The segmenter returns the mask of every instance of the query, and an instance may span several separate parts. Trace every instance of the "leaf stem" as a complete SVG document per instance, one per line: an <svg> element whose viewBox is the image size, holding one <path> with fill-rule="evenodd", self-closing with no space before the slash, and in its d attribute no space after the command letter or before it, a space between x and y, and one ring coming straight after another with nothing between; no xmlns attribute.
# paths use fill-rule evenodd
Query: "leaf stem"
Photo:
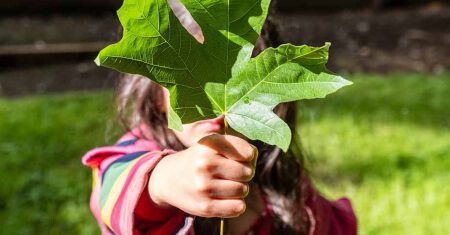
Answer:
<svg viewBox="0 0 450 235"><path fill-rule="evenodd" d="M228 123L224 117L224 134L227 135L228 129Z"/></svg>
<svg viewBox="0 0 450 235"><path fill-rule="evenodd" d="M221 218L220 223L220 235L224 235L224 218Z"/></svg>
<svg viewBox="0 0 450 235"><path fill-rule="evenodd" d="M224 218L221 218L220 221L220 235L224 235ZM228 129L228 124L225 118L224 119L224 134L227 135Z"/></svg>

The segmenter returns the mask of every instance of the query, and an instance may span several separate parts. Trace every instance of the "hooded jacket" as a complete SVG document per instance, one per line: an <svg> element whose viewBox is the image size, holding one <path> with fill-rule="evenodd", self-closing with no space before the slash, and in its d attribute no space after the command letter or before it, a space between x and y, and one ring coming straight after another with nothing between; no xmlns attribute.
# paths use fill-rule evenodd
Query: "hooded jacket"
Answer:
<svg viewBox="0 0 450 235"><path fill-rule="evenodd" d="M102 235L164 235L168 234L191 235L195 234L194 225L195 216L186 213L176 208L164 209L159 207L150 199L147 189L149 174L162 158L176 152L168 149L160 149L154 140L140 138L140 132L136 129L126 134L113 146L95 148L87 153L82 159L83 164L93 169L93 189L90 201L90 207L101 228ZM357 221L349 200L344 197L335 201L330 201L321 196L312 186L308 179L301 188L305 191L305 208L301 208L307 215L310 235L352 235L357 233ZM245 234L264 235L275 234L271 227L274 215L268 202L264 199L265 205L264 212Z"/></svg>

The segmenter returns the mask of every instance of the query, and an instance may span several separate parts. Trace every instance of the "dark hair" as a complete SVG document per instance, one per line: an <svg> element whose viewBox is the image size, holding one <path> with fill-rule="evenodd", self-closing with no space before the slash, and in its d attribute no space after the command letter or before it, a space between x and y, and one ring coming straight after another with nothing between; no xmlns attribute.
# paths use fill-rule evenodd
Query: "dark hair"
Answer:
<svg viewBox="0 0 450 235"><path fill-rule="evenodd" d="M285 153L275 146L270 146L259 141L252 142L259 150L259 156L255 176L253 180L265 194L275 213L275 223L273 227L278 234L306 234L308 226L307 216L303 213L304 203L302 192L302 180L304 176L303 161L304 156L297 133L297 106L295 102L278 105L275 109L276 114L288 124L292 131L293 140L289 150ZM161 86L144 77L136 75L125 75L122 79L117 91L117 100L118 116L121 123L127 130L138 127L143 124L148 127L150 133L158 133L151 137L163 148L168 148L176 150L181 150L185 148L177 138L173 131L167 128L167 113L161 112L161 108L164 104L163 91ZM268 46L275 46L279 45L277 32L269 16L254 52L254 56ZM197 234L218 234L218 219L205 218L198 218L194 221ZM143 137L145 133L141 131Z"/></svg>

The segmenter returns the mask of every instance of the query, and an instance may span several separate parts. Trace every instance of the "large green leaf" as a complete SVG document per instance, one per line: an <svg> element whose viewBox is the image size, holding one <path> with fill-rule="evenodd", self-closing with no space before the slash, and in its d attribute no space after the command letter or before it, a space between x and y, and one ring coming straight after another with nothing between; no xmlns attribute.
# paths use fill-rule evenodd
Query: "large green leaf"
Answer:
<svg viewBox="0 0 450 235"><path fill-rule="evenodd" d="M97 59L98 64L124 72L143 75L168 88L170 95L169 127L180 130L183 123L189 123L204 119L225 115L227 121L231 127L251 139L257 139L287 150L291 139L291 134L287 125L272 112L273 108L280 103L298 100L323 97L350 83L346 80L329 72L325 67L328 57L329 44L319 48L304 46L283 45L275 49L271 48L267 49L255 58L251 59L251 54L266 17L270 0L181 0L200 27L204 37L204 43L198 42L183 26L173 12L166 0L125 0L118 14L124 29L123 38L117 43L109 46L101 51Z"/></svg>

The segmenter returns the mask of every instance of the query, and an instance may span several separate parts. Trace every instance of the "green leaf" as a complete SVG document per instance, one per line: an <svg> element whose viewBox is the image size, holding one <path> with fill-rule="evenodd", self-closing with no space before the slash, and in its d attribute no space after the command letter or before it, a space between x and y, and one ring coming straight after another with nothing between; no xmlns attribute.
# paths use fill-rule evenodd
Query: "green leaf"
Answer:
<svg viewBox="0 0 450 235"><path fill-rule="evenodd" d="M122 38L118 43L108 46L100 52L96 62L101 65L128 73L143 75L166 87L170 93L169 128L182 130L182 123L188 123L224 115L227 121L232 128L251 139L256 139L278 146L286 152L291 140L291 132L286 123L275 115L272 110L277 104L302 99L309 99L323 97L350 83L350 82L328 71L325 66L328 59L329 43L322 47L294 46L289 44L267 49L254 59L250 57L268 12L270 0L181 0L200 27L204 37L204 42L200 43L183 27L166 0L125 0L118 14L124 29Z"/></svg>
<svg viewBox="0 0 450 235"><path fill-rule="evenodd" d="M271 48L267 49L255 58L251 59L239 73L227 82L227 112L226 119L232 128L244 134L251 139L258 139L270 144L274 144L286 151L289 147L291 136L289 127L271 111L277 104L292 101L303 99L322 98L344 86L352 83L328 72L325 67L328 57L329 44L319 48L304 46L298 47L286 44L275 49Z"/></svg>

